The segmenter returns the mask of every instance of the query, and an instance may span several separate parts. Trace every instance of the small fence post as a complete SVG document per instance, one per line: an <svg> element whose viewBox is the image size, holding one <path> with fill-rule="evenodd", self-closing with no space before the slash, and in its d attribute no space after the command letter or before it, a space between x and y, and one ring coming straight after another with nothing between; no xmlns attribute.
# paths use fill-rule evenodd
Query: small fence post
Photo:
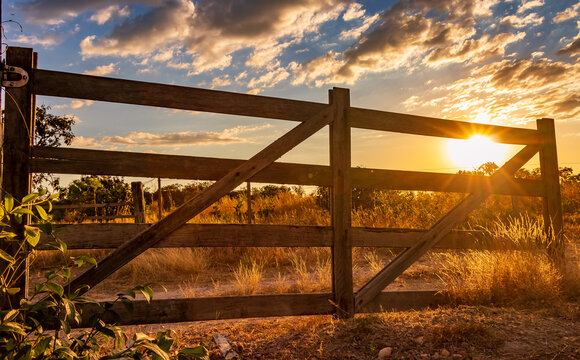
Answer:
<svg viewBox="0 0 580 360"><path fill-rule="evenodd" d="M162 212L163 210L162 188L161 185L161 178L158 178L158 220L161 220L163 216Z"/></svg>
<svg viewBox="0 0 580 360"><path fill-rule="evenodd" d="M336 87L329 91L329 101L333 108L333 120L330 126L330 164L332 173L331 208L331 221L333 232L332 261L332 276L334 300L337 307L336 314L343 318L353 317L355 311L354 302L352 266L351 212L352 196L351 177L350 173L351 163L351 147L350 126L346 111L350 104L350 90Z"/></svg>
<svg viewBox="0 0 580 360"><path fill-rule="evenodd" d="M146 223L145 216L145 204L143 188L143 184L140 182L132 182L131 187L134 204L135 219L135 223Z"/></svg>
<svg viewBox="0 0 580 360"><path fill-rule="evenodd" d="M3 162L2 171L2 197L7 194L11 194L18 205L24 196L32 191L32 175L29 171L30 163L31 147L34 143L35 131L35 97L31 90L30 82L22 87L6 88L2 157ZM7 66L14 66L22 68L30 74L32 69L36 67L37 55L31 48L8 47L6 57ZM6 298L0 298L0 308L19 306L19 300L28 297L28 283L29 279L28 268L28 258L16 272L22 274L15 285L22 290L17 294ZM17 244L0 241L0 248L14 256L18 248ZM23 226L31 220L26 217L22 224L13 224L22 227L17 232L23 231Z"/></svg>
<svg viewBox="0 0 580 360"><path fill-rule="evenodd" d="M543 198L543 214L545 226L545 231L551 241L549 250L554 262L560 266L564 266L564 259L563 224L561 198L555 133L554 120L547 118L537 119L537 128L541 137L540 162L541 173L545 191L545 195Z"/></svg>
<svg viewBox="0 0 580 360"><path fill-rule="evenodd" d="M246 214L247 218L247 223L250 224L252 223L252 216L251 197L251 183L249 182L247 182L246 194L247 200L247 210Z"/></svg>

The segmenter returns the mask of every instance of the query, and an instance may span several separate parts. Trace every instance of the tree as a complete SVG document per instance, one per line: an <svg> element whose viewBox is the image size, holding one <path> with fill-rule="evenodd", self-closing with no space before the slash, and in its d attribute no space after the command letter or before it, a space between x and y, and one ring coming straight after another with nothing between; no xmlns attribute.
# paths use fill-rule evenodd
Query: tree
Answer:
<svg viewBox="0 0 580 360"><path fill-rule="evenodd" d="M72 130L72 125L76 124L73 116L59 116L48 113L50 106L44 105L36 107L35 138L34 145L53 147L64 145L70 146L75 136ZM46 182L48 182L48 186L52 187L53 191L60 191L64 190L60 185L59 178L54 178L52 174L42 173L38 173L33 175L33 186L36 191L43 189Z"/></svg>
<svg viewBox="0 0 580 360"><path fill-rule="evenodd" d="M51 108L50 106L42 105L36 108L35 139L35 145L40 146L56 147L64 144L70 146L75 136L72 131L72 127L75 123L74 117L69 115L59 116L48 113Z"/></svg>

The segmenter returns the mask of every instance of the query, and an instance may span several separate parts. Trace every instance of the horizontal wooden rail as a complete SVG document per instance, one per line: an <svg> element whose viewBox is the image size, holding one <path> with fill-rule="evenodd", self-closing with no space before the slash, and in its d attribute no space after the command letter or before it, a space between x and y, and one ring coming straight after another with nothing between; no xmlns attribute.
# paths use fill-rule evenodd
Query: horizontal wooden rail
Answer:
<svg viewBox="0 0 580 360"><path fill-rule="evenodd" d="M161 107L185 110L198 111L296 121L304 121L329 105L321 103L262 96L138 81L77 74L39 69L34 69L31 76L33 92L38 95L52 96ZM539 138L535 130L489 125L442 119L351 107L348 111L351 127L432 136L465 139L477 134L488 136L501 143L524 144L537 144Z"/></svg>
<svg viewBox="0 0 580 360"><path fill-rule="evenodd" d="M154 246L158 248L171 247L328 247L332 245L332 231L331 227L317 226L213 224L187 224L182 227ZM65 242L70 249L107 249L116 248L124 242L149 227L149 224L82 224L56 225L59 238ZM364 247L380 247L407 248L414 245L424 231L419 229L400 229L360 228L352 228L353 246ZM457 230L452 232L437 244L437 248L465 249L470 248L489 248L489 242L482 231L465 231ZM39 249L52 249L46 244L47 239L43 238Z"/></svg>
<svg viewBox="0 0 580 360"><path fill-rule="evenodd" d="M187 110L287 120L300 121L305 121L328 106L327 104L254 95L163 84L85 75L39 69L34 71L31 78L33 85L33 92L39 95L53 96L101 101Z"/></svg>
<svg viewBox="0 0 580 360"><path fill-rule="evenodd" d="M129 202L121 202L119 203L108 203L86 204L56 204L51 207L54 209L85 209L85 208L89 209L109 207L118 207L122 206L133 205L133 203Z"/></svg>
<svg viewBox="0 0 580 360"><path fill-rule="evenodd" d="M333 293L316 293L314 294L290 294L195 298L152 300L150 304L143 300L137 300L133 302L134 310L131 314L121 303L115 304L112 309L120 315L120 325L185 322L258 317L283 316L318 315L334 313L334 307L331 302L333 298ZM434 291L404 291L399 292L384 292L365 308L364 312L393 310L398 311L437 306L446 303L445 297ZM99 310L96 304L87 303L79 305L85 321ZM81 326L88 325L84 322Z"/></svg>
<svg viewBox="0 0 580 360"><path fill-rule="evenodd" d="M108 215L106 216L89 216L84 218L84 219L89 220L111 220L123 218L130 218L134 219L135 217L135 215Z"/></svg>
<svg viewBox="0 0 580 360"><path fill-rule="evenodd" d="M375 130L430 136L463 139L467 139L474 135L482 135L491 138L494 142L510 144L536 144L540 143L540 138L536 130L475 123L449 120L390 112L351 107L348 111L352 127Z"/></svg>
<svg viewBox="0 0 580 360"><path fill-rule="evenodd" d="M67 174L81 174L183 179L196 180L217 180L226 174L228 170L240 165L244 160L138 153L68 148L37 147L33 147L33 155L31 172L43 172ZM421 191L472 192L481 187L490 187L489 177L474 175L374 169L352 168L351 173L353 186L383 190L416 190ZM265 183L329 186L331 177L329 166L275 162L249 180L252 182ZM526 196L543 196L544 188L540 180L514 180L513 182L503 183L492 188L491 192L496 194Z"/></svg>

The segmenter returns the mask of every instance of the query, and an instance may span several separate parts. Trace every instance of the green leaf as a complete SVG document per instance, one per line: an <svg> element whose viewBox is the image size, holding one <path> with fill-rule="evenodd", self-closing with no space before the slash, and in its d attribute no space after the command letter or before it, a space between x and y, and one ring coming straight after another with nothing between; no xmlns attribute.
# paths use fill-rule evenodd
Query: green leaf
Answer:
<svg viewBox="0 0 580 360"><path fill-rule="evenodd" d="M185 348L179 351L178 355L178 359L181 360L188 360L192 358L195 358L204 359L208 358L208 353L206 348L202 346L198 346L194 348Z"/></svg>
<svg viewBox="0 0 580 360"><path fill-rule="evenodd" d="M89 263L95 266L97 266L97 264L96 260L92 257L84 255L83 255L73 258L74 263L79 267L81 267L84 263L85 262Z"/></svg>
<svg viewBox="0 0 580 360"><path fill-rule="evenodd" d="M64 294L64 290L62 286L58 284L51 282L46 282L45 285L48 289L54 293L55 293L62 297Z"/></svg>
<svg viewBox="0 0 580 360"><path fill-rule="evenodd" d="M34 214L31 209L25 208L17 208L11 213L19 215L30 215L34 216Z"/></svg>
<svg viewBox="0 0 580 360"><path fill-rule="evenodd" d="M38 228L25 225L25 238L28 243L33 247L35 247L38 243L40 239L40 232Z"/></svg>
<svg viewBox="0 0 580 360"><path fill-rule="evenodd" d="M17 235L13 232L9 231L0 231L0 238L13 238Z"/></svg>
<svg viewBox="0 0 580 360"><path fill-rule="evenodd" d="M10 212L13 210L14 204L14 200L12 196L13 195L7 194L4 199L4 206L6 210L6 211Z"/></svg>
<svg viewBox="0 0 580 360"><path fill-rule="evenodd" d="M49 336L45 336L40 339L35 347L34 346L33 352L35 359L36 357L40 358L44 358L45 357L40 355L45 355L45 353L52 340L53 339Z"/></svg>
<svg viewBox="0 0 580 360"><path fill-rule="evenodd" d="M1 249L0 250L0 258L11 264L15 263L15 260L12 256Z"/></svg>
<svg viewBox="0 0 580 360"><path fill-rule="evenodd" d="M11 321L18 315L19 311L18 309L13 309L9 311L4 315L2 323L3 322L9 322Z"/></svg>
<svg viewBox="0 0 580 360"><path fill-rule="evenodd" d="M21 289L20 287L13 287L11 288L7 288L6 291L8 294L9 295L15 295L19 293Z"/></svg>
<svg viewBox="0 0 580 360"><path fill-rule="evenodd" d="M33 201L34 200L39 197L39 194L35 193L31 193L22 198L22 202L21 202L23 205Z"/></svg>
<svg viewBox="0 0 580 360"><path fill-rule="evenodd" d="M35 205L35 208L38 213L39 217L43 220L48 220L48 216L47 213L44 208L39 205Z"/></svg>
<svg viewBox="0 0 580 360"><path fill-rule="evenodd" d="M46 199L50 201L51 200L57 199L60 195L61 194L57 192L55 193L50 195L50 196Z"/></svg>
<svg viewBox="0 0 580 360"><path fill-rule="evenodd" d="M166 360L170 360L169 355L155 344L148 342L144 342L139 344L141 346L158 356L161 359Z"/></svg>

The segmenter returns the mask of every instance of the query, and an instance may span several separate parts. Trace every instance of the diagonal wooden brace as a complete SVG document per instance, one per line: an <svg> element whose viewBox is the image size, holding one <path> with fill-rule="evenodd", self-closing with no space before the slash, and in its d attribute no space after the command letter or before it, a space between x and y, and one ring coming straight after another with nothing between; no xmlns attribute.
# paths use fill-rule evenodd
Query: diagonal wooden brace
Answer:
<svg viewBox="0 0 580 360"><path fill-rule="evenodd" d="M535 155L540 148L536 145L528 145L502 166L495 174L490 177L490 186L469 195L460 202L449 212L420 237L419 241L413 246L402 252L370 280L356 293L355 300L356 311L359 312L371 301L386 287L437 243L441 239L449 233L456 225L464 220L468 214L483 202L488 197L491 192L491 187L501 183L513 180L513 174Z"/></svg>
<svg viewBox="0 0 580 360"><path fill-rule="evenodd" d="M100 261L97 267L92 267L74 279L67 285L68 289L74 290L86 285L92 288L114 272L182 226L189 220L247 180L268 166L280 157L315 133L329 123L332 118L332 110L330 106L294 128L265 148L253 157L231 171L204 191L181 206L153 225L123 244Z"/></svg>

